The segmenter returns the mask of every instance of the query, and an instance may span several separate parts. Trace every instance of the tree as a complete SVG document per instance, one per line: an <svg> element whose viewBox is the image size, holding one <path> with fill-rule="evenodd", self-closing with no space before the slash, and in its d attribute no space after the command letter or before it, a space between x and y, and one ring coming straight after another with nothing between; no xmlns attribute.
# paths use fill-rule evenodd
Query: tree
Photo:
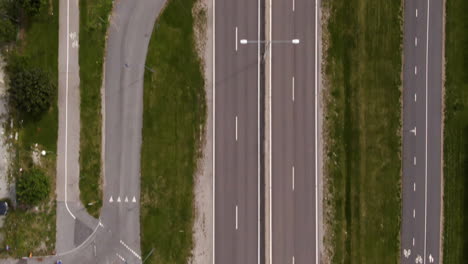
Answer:
<svg viewBox="0 0 468 264"><path fill-rule="evenodd" d="M20 203L27 205L32 206L36 205L41 202L49 196L50 188L49 178L45 174L44 172L36 168L32 168L24 172L17 180L17 186L16 188L17 198Z"/></svg>
<svg viewBox="0 0 468 264"><path fill-rule="evenodd" d="M37 14L40 10L42 2L41 0L20 0L18 1L23 10L25 10L30 16Z"/></svg>
<svg viewBox="0 0 468 264"><path fill-rule="evenodd" d="M29 67L24 61L23 59L12 59L7 68L7 71L9 75L10 83L9 94L12 105L21 113L33 116L37 116L45 111L49 109L55 94L55 87L51 82L47 74L42 69Z"/></svg>
<svg viewBox="0 0 468 264"><path fill-rule="evenodd" d="M2 17L0 17L0 44L14 41L16 38L17 31L16 26L12 23L10 19Z"/></svg>

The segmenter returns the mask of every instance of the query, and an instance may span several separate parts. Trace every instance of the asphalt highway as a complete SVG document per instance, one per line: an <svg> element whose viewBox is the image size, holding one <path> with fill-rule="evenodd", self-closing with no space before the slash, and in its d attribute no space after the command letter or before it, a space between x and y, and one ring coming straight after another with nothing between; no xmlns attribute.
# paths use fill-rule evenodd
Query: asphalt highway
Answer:
<svg viewBox="0 0 468 264"><path fill-rule="evenodd" d="M442 100L442 82L443 0L418 0L414 1L405 1L404 24L403 120L403 202L401 240L401 263L441 263L440 256L441 228L441 192L442 170L441 162Z"/></svg>
<svg viewBox="0 0 468 264"><path fill-rule="evenodd" d="M317 196L316 184L317 178L317 137L316 98L317 94L316 71L316 10L315 1L297 0L286 1L272 0L271 15L271 38L272 42L270 46L271 66L271 141L271 182L272 186L271 217L271 263L318 263ZM299 43L293 44L292 39L298 39Z"/></svg>
<svg viewBox="0 0 468 264"><path fill-rule="evenodd" d="M260 259L260 198L259 194L260 168L260 140L260 107L259 103L260 81L260 47L259 43L240 44L240 38L255 41L259 40L260 16L259 1L245 0L232 1L228 0L216 0L214 8L215 12L214 47L215 62L214 69L214 168L215 193L214 232L214 263L233 264L245 264L258 263Z"/></svg>

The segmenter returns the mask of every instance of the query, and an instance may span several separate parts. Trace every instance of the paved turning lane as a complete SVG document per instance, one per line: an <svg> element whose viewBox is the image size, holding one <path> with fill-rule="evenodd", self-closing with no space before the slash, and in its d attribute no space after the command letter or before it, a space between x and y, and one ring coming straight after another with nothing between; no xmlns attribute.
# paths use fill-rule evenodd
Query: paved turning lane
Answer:
<svg viewBox="0 0 468 264"><path fill-rule="evenodd" d="M215 0L215 7L214 53L215 57L214 76L215 81L214 94L214 138L215 208L214 263L228 264L232 263L245 264L258 263L260 258L259 247L260 243L259 224L260 211L259 206L259 181L260 177L259 158L259 87L260 81L259 72L260 68L259 43L240 45L240 39L259 40L260 15L259 1L251 0Z"/></svg>
<svg viewBox="0 0 468 264"><path fill-rule="evenodd" d="M401 263L440 263L439 255L440 247L441 183L441 138L442 42L442 32L443 0L414 0L405 2L404 56L403 119L403 194L402 243Z"/></svg>
<svg viewBox="0 0 468 264"><path fill-rule="evenodd" d="M272 0L271 19L271 36L272 42L270 46L271 70L271 130L272 162L271 173L272 194L271 205L271 263L318 263L317 236L317 198L316 185L317 179L316 152L317 140L316 119L317 93L316 70L316 1L302 0ZM299 43L294 44L292 39L299 39Z"/></svg>

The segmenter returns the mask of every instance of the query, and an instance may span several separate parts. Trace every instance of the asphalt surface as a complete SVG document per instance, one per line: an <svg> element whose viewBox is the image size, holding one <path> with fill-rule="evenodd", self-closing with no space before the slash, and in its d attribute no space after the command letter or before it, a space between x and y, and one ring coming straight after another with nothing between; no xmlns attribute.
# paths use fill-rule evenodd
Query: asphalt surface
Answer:
<svg viewBox="0 0 468 264"><path fill-rule="evenodd" d="M78 158L77 153L69 155L67 146L79 143L79 75L78 70L76 36L68 34L78 32L78 1L61 0L60 4L59 77L59 148L63 147L63 158L58 156L58 174L65 175L57 178L58 201L57 256L30 259L27 263L51 263L59 258L66 263L142 263L140 248L139 204L140 190L140 152L141 144L143 80L147 49L155 21L165 2L150 0L131 1L119 0L115 1L108 37L105 59L104 126L104 201L100 219L96 220L90 217L79 203L77 188L78 172ZM63 171L76 170L67 175ZM72 127L78 123L78 129ZM69 188L60 188L60 184Z"/></svg>
<svg viewBox="0 0 468 264"><path fill-rule="evenodd" d="M272 263L318 263L316 217L316 160L316 101L315 94L316 90L315 37L315 1L307 1L303 0L287 1L272 0L271 41L271 108L271 128L272 166L271 170L272 198L271 204L272 217L271 236L272 250L271 257ZM291 43L291 39L299 39L300 43L296 44ZM275 43L275 41L290 41L287 43Z"/></svg>
<svg viewBox="0 0 468 264"><path fill-rule="evenodd" d="M441 221L441 190L442 172L441 159L442 86L443 0L417 0L415 1L405 1L404 22L404 37L403 116L403 209L401 243L402 248L401 263L440 263Z"/></svg>
<svg viewBox="0 0 468 264"><path fill-rule="evenodd" d="M259 156L260 144L259 103L259 84L260 60L258 43L240 44L240 39L259 40L259 2L248 0L231 1L227 0L215 0L215 22L214 39L215 52L214 123L215 198L215 216L214 254L215 263L227 264L232 263L244 264L259 263L260 253L259 221L260 217L259 200L259 181L260 177Z"/></svg>

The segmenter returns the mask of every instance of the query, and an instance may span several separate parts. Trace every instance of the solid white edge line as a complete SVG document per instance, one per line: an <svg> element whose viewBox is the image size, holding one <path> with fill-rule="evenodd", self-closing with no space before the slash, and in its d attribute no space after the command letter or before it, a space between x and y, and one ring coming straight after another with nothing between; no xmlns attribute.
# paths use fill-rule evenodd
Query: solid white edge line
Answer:
<svg viewBox="0 0 468 264"><path fill-rule="evenodd" d="M424 198L425 206L424 229L424 264L426 263L427 229L427 144L428 124L427 126L428 117L427 113L428 107L428 53L429 45L428 47L429 35L429 28L430 6L430 0L427 0L427 15L426 13L427 18L426 23L427 23L426 28L426 62L425 87L425 200Z"/></svg>
<svg viewBox="0 0 468 264"><path fill-rule="evenodd" d="M272 229L272 209L273 211L272 204L272 153L273 149L272 144L272 81L272 49L273 47L270 42L269 48L269 82L268 86L269 90L269 124L269 147L270 145L269 154L269 239L270 237L269 246L269 263L272 264L272 236L273 238ZM270 5L269 6L269 38L271 42L272 39L272 0L269 0Z"/></svg>
<svg viewBox="0 0 468 264"><path fill-rule="evenodd" d="M74 220L76 218L69 208L68 206L67 199L67 148L68 140L67 136L68 130L68 86L69 64L69 0L67 0L67 33L66 40L67 38L66 45L67 45L66 50L66 83L65 90L66 88L65 103L65 154L64 152L65 169L64 173L65 179L65 191L64 198L65 206L67 210Z"/></svg>
<svg viewBox="0 0 468 264"><path fill-rule="evenodd" d="M216 137L215 130L216 124L215 126L216 105L215 86L216 88L215 81L216 81L215 74L215 29L216 25L215 20L215 0L212 0L212 24L213 28L212 41L212 99L213 103L212 118L213 118L212 123L213 124L212 131L213 135L212 136L213 140L212 155L213 162L212 160L212 197L213 201L212 210L212 224L213 228L212 233L212 263L215 264L215 206L216 202L215 183L215 158L216 160L215 149Z"/></svg>
<svg viewBox="0 0 468 264"><path fill-rule="evenodd" d="M317 122L318 118L318 112L317 114L318 108L318 82L317 78L318 74L318 59L317 61L318 47L317 41L318 35L318 0L315 0L315 235L316 255L315 253L316 259L316 264L319 264L318 239L318 181L318 152L317 154L318 145L317 147L318 141L318 126Z"/></svg>
<svg viewBox="0 0 468 264"><path fill-rule="evenodd" d="M260 229L261 228L260 217L261 210L260 209L261 204L260 203L260 171L261 173L260 164L260 81L260 66L261 62L260 45L260 30L261 22L260 18L261 14L261 2L262 1L258 0L258 21L257 36L258 40L257 47L258 60L257 65L257 120L257 219L258 217L257 224L257 260L258 264L260 264L261 259L260 252L260 244L261 239L260 234L261 234Z"/></svg>

